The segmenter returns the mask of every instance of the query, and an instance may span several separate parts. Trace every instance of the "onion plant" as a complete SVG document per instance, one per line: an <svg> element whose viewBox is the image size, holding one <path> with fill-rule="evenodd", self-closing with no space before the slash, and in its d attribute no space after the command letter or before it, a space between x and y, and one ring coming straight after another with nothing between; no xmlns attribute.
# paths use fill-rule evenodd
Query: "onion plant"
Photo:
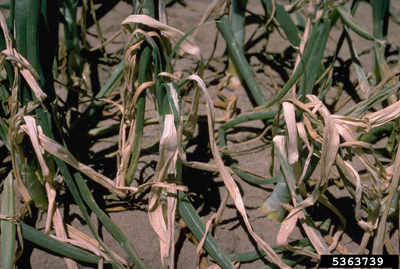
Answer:
<svg viewBox="0 0 400 269"><path fill-rule="evenodd" d="M374 253L382 253L384 238L383 226L385 225L389 211L394 212L398 203L396 199L398 184L396 177L384 176L388 173L372 151L375 161L375 166L367 160L364 152L357 147L372 149L370 144L363 142L368 136L360 136L361 142L355 139L357 133L352 133L352 125L367 132L372 128L391 123L398 115L397 111L390 116L384 116L386 109L371 114L367 111L378 103L391 97L398 89L398 84L393 78L397 76L397 69L390 70L384 58L384 41L387 31L389 1L372 1L374 24L373 35L353 17L359 1L353 1L352 13L345 7L332 1L323 1L308 15L309 19L300 42L299 32L289 14L299 7L289 5L285 8L273 1L264 1L268 14L275 17L291 45L298 49L298 61L291 77L275 97L258 108L259 111L239 117L222 125L219 130L220 147L226 147L225 131L247 120L270 120L272 115L276 115L272 135L274 139L274 151L278 156L281 169L278 181L272 194L263 204L262 208L269 217L283 222L277 241L284 245L298 218L302 220L303 229L319 254L331 254L342 233L347 222L340 213L324 196L328 182L328 176L332 166L336 166L347 189L356 202L356 219L365 232L362 243L357 253L363 253L372 236L371 230L377 229L378 233L374 237ZM321 65L329 32L340 18L342 23L343 37L347 40L360 85L366 99L341 115L330 115L323 103L325 94L332 85L332 77L330 73L334 62L329 63L328 67ZM313 206L320 203L333 211L341 221L341 226L337 227L334 244L327 246L320 232L310 220L305 208ZM379 84L372 89L363 70L349 34L350 30L367 40L374 41L373 72ZM360 185L359 176L350 161L352 154L361 159L372 183L372 190ZM307 182L318 163L321 168L319 179L311 192L306 191ZM277 111L267 109L274 105L279 104L294 86L300 100L288 99L282 103ZM293 251L312 257L313 253L301 248L287 247ZM386 217L377 225L376 213L380 211ZM369 214L368 222L361 217L361 209ZM286 216L286 210L292 201L294 208ZM344 38L337 45L336 57ZM246 175L243 179L255 184ZM366 207L361 205L361 200L370 205ZM380 123L369 121L371 116ZM396 189L389 192L389 184ZM346 142L340 145L339 140ZM300 81L298 89L296 85ZM320 116L316 116L317 110Z"/></svg>
<svg viewBox="0 0 400 269"><path fill-rule="evenodd" d="M9 110L3 110L3 118L10 118L2 123L2 139L8 147L12 158L13 173L9 177L9 186L12 178L16 178L18 188L21 193L25 203L25 207L18 218L23 219L32 206L48 210L45 233L40 232L20 222L13 221L9 224L2 222L3 229L16 229L23 232L18 235L32 242L65 256L68 268L76 268L74 260L95 263L104 260L116 267L123 268L128 262L118 259L115 255L102 241L96 231L87 211L86 205L90 207L111 233L121 244L132 260L141 268L145 268L144 264L138 257L130 242L114 223L99 209L79 172L74 172L74 179L71 171L77 170L119 194L124 193L115 187L112 181L88 167L78 162L68 150L63 134L59 133L61 126L57 126L60 122L57 118L57 110L53 108L55 95L52 68L57 47L58 34L57 30L59 3L43 1L16 1L11 3L11 18L15 18L15 33L18 38L14 41L10 36L4 18L1 16L2 38L2 66L6 66L9 89ZM98 250L93 254L60 241L68 238L56 202L56 192L53 179L57 176L55 162L81 211L83 216L93 235L102 247L103 252ZM76 26L76 15L67 16L67 12L76 12L76 2L65 2L65 11L68 23ZM2 212L15 218L12 206L14 201L11 194L7 194L2 208ZM12 269L15 255L13 247L9 249L3 248L3 257L9 259L4 265ZM79 245L91 251L96 249L84 242L75 242ZM51 238L47 235L54 227L58 239ZM3 239L12 242L12 236L14 232L10 232L8 239L5 235ZM71 30L68 34L77 39L77 33ZM80 45L69 39L75 46ZM17 50L12 47L15 42ZM10 186L6 192L10 193Z"/></svg>
<svg viewBox="0 0 400 269"><path fill-rule="evenodd" d="M246 12L247 0L236 0L232 2L232 12L231 21L233 34L238 46L237 49L242 53L244 53L244 46L246 23L246 19L245 14ZM235 65L233 59L231 54L229 60L228 72L234 76L230 79L232 84L233 80L242 80L244 78L240 77L240 72L237 72L236 69L239 65ZM236 84L239 82L237 81Z"/></svg>
<svg viewBox="0 0 400 269"><path fill-rule="evenodd" d="M373 25L373 33L355 19L360 0L352 0L350 10L343 4L350 1L312 0L289 1L285 4L275 0L261 0L259 14L247 12L247 0L214 1L207 10L198 26L186 33L169 25L164 1L146 0L132 2L132 14L121 20L121 29L115 36L122 33L125 39L121 61L101 88L91 85L92 96L70 80L73 76L82 81L82 69L98 49L105 55L105 45L113 39L104 40L98 21L116 5L119 1L65 0L13 0L1 7L11 10L7 21L0 12L0 129L1 149L9 152L10 160L3 183L0 223L2 268L13 268L24 250L24 239L63 257L68 268L77 268L77 261L100 266L107 264L115 268L127 268L132 261L137 268L148 268L133 247L141 242L130 242L127 237L96 202L99 196L107 204L111 199L130 200L138 192L148 193L148 220L159 239L160 259L163 267L172 269L177 266L175 248L176 216L189 230L188 235L197 244L196 257L193 266L206 267L199 259L204 250L220 268L235 268L240 263L250 262L267 257L269 261L263 268L291 268L306 258L317 259L336 250L343 254L350 254L340 242L349 221L326 193L335 175L354 204L354 220L364 231L360 244L352 254L381 254L395 252L388 237L395 227L399 211L399 173L400 155L398 147L400 104L398 100L400 67L391 67L385 56L389 16L399 21L389 0L370 0ZM213 22L223 38L228 51L228 72L238 72L256 106L251 112L216 119L212 95L203 77L205 67L201 50L193 37L204 25L213 12L218 10L220 16ZM278 86L276 94L268 100L246 57L247 49L260 42L266 42L265 53L269 52L268 39L273 30L278 32L295 52L294 65L286 81ZM266 127L260 138L271 141L272 163L269 175L256 176L253 172L240 167L229 155L226 133L241 124L261 120ZM186 167L220 174L227 193L216 212L204 223L191 202L183 173ZM273 191L259 206L267 217L281 222L275 246L271 246L253 230L241 192L235 180L236 175L254 186L271 184ZM246 253L225 253L210 231L221 219L230 197L255 248ZM360 97L360 101L345 110L337 102L343 95L334 74L344 42L348 43L349 61L354 67L359 95L354 87L346 88L348 95ZM115 153L99 158L116 161L115 171L100 173L95 163L81 156L80 146L86 143L94 146L102 136L108 138L118 134ZM158 124L159 135L150 145L158 147L157 163L151 180L144 182L138 180L139 161L143 154L144 126L149 123ZM207 123L208 140L212 162L191 161L187 159L186 147L197 134L198 121ZM71 194L91 235L87 235L66 223L60 211L60 189ZM371 42L373 54L371 71L361 64L360 55L351 33ZM125 253L117 253L106 244L97 231L90 214L94 215L122 247ZM44 230L36 229L25 222L39 210L47 212ZM179 58L189 56L196 64L184 66L191 74L176 72L175 65ZM247 41L244 37L249 23L258 23L261 33ZM86 38L91 25L95 25L99 44L94 47ZM318 208L328 216L324 222L316 223L310 211ZM63 102L55 90L55 82L66 89L70 101ZM338 27L343 31L331 50L327 50L333 31ZM62 60L58 56L60 36L64 36L67 55ZM297 225L305 237L292 243L288 240ZM17 212L14 185L22 197L23 207ZM97 126L102 120L111 118L119 122L106 126ZM147 104L154 106L156 118L147 117ZM379 149L374 146L384 136L389 136L386 145ZM55 77L59 70L68 78L65 84ZM328 104L326 96L337 90L334 103ZM188 112L181 108L185 98L191 102ZM200 102L205 103L204 116L199 116ZM63 60L65 65L64 71L55 64ZM271 173L278 164L280 168L278 174ZM64 33L59 33L59 24L64 25ZM381 155L390 159L390 164L382 160ZM191 5L178 0L186 9ZM392 223L390 232L387 223ZM219 88L217 95L223 95Z"/></svg>

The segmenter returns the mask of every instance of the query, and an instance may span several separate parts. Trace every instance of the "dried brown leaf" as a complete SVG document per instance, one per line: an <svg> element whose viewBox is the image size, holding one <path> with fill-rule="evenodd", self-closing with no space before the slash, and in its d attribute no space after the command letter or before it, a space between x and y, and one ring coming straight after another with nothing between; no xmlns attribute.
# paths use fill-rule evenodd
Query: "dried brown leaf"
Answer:
<svg viewBox="0 0 400 269"><path fill-rule="evenodd" d="M294 105L288 102L283 102L282 104L284 117L285 117L287 131L288 133L288 152L289 164L292 165L297 162L298 162L299 155L297 147L297 138L296 117L295 112Z"/></svg>
<svg viewBox="0 0 400 269"><path fill-rule="evenodd" d="M277 255L268 244L263 241L253 230L248 219L242 198L239 189L236 184L231 175L230 170L224 164L220 155L218 147L215 141L214 134L214 126L215 122L214 120L215 114L213 105L207 89L204 83L198 75L193 75L188 78L196 81L206 100L208 125L209 131L209 139L214 159L225 184L234 202L237 209L241 215L244 221L248 231L255 240L263 249L275 264L276 263L279 267L288 269L289 267L282 262Z"/></svg>
<svg viewBox="0 0 400 269"><path fill-rule="evenodd" d="M42 133L41 133L39 128L38 132L38 136L40 144L44 149L52 155L58 158L73 167L87 176L91 179L115 193L120 195L124 194L117 188L112 180L97 172L91 168L77 161L73 155L65 148L55 141L49 138ZM20 127L29 135L26 124Z"/></svg>

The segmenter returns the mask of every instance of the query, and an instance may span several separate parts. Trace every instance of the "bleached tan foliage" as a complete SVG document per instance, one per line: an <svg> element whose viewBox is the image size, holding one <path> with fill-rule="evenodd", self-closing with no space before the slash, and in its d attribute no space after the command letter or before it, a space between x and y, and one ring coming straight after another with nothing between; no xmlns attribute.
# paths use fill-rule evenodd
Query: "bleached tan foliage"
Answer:
<svg viewBox="0 0 400 269"><path fill-rule="evenodd" d="M333 166L338 169L347 188L355 201L355 217L359 224L365 231L362 244L356 254L363 254L366 245L370 237L374 236L374 249L376 244L382 249L383 239L383 232L377 233L387 218L388 206L392 201L395 191L391 190L388 186L397 186L399 180L394 176L389 176L392 174L391 167L385 168L375 154L371 144L357 140L355 136L369 130L374 126L388 122L399 115L399 110L396 103L385 109L372 113L366 114L362 119L342 116L332 115L315 96L307 95L309 102L304 104L297 100L287 99L281 106L286 122L286 134L274 137L274 143L279 160L281 170L292 197L293 207L283 222L278 237L278 244L283 248L312 257L319 258L315 254L304 248L290 246L287 240L299 219L305 232L319 255L329 254L337 247L346 224L346 220L324 195L327 187L327 181ZM312 206L318 201L331 209L334 214L338 216L343 224L337 228L330 246L325 244L324 239L307 214L304 209ZM299 163L298 150L302 151L306 149L319 158L320 176L311 192L305 192L303 178L309 164L310 154L305 164L302 168ZM296 110L302 113L304 122L296 122L295 117ZM353 157L357 158L362 164L362 168L354 168ZM359 172L363 168L368 174L362 182ZM381 210L384 202L386 215L380 218L378 212L385 213ZM362 218L361 211L367 212L368 218ZM373 156L374 162L369 161ZM369 150L368 154L364 149ZM314 147L319 144L319 148Z"/></svg>

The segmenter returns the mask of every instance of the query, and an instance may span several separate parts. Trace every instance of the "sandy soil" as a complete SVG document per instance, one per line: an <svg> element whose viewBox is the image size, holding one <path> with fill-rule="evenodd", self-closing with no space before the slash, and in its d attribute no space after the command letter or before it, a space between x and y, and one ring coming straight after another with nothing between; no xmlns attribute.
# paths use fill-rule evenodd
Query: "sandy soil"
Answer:
<svg viewBox="0 0 400 269"><path fill-rule="evenodd" d="M162 268L160 257L159 241L149 222L147 214L147 194L143 193L135 196L129 203L139 206L135 209L108 214L128 237L148 268ZM276 66L283 65L282 56L289 49L286 41L275 31L267 42L262 42L248 52L250 62L265 96L269 99L276 94L267 66L271 67L274 80L280 88L285 82L284 72L290 75L290 70L284 67L280 70L276 70ZM238 177L234 177L242 193L250 222L257 234L270 245L276 245L276 237L281 223L265 218L259 207L272 191L273 185L258 186L249 184ZM188 169L183 182L189 187L189 191L196 193L193 202L204 222L217 210L225 191L221 177L217 175ZM225 254L255 251L256 245L247 232L241 218L230 199L220 224L212 233ZM230 148L239 152L256 148L256 152L245 154L231 154L239 166L268 177L271 163L271 147L259 140L248 145ZM167 9L169 24L185 32L196 26L202 17L202 13L212 1L188 0L190 7L198 11L186 9L178 4ZM67 268L61 257L51 255L26 243L25 253L18 263L18 268ZM196 246L184 236L177 218L176 224L176 252L177 268L196 268ZM213 100L218 100L216 93L216 84L224 77L213 72L223 70L227 59L223 55L225 47L220 36L215 56L204 76ZM120 29L119 25L131 12L131 6L122 1L106 16L100 20L104 36L108 38ZM227 138L230 144L246 141L259 135L265 127L261 121L248 123L228 132ZM141 157L136 177L140 182L150 180L153 174L158 156L157 146L145 151ZM212 155L207 145L207 133L202 130L188 147L188 159L195 160L209 161ZM354 216L350 208L349 212L342 212L348 219L348 226L341 242L351 250L355 250L361 241L362 231L355 223ZM204 59L208 59L212 51L216 27L214 23L201 28L196 40L202 50ZM90 235L89 230L80 216L76 204L67 204L62 208L64 221ZM236 95L238 99L238 113L243 114L251 111L253 107L244 88L228 86L221 91L227 96ZM364 70L370 70L371 60L370 50L372 43L352 34L358 53L366 52L360 56ZM117 253L128 259L121 247L101 225L92 213L92 218L105 242ZM361 2L355 17L372 32L371 9L367 3ZM346 192L333 185L327 190L336 205L344 205L350 201ZM391 50L397 50L400 26L390 21L389 43L394 45ZM145 128L143 143L147 142L158 136L158 129L156 125L150 125ZM106 53L115 53L124 47L123 38L120 37L106 47ZM330 39L326 55L332 55L334 45L340 33L340 27L335 27ZM258 268L270 262L266 258L247 264L242 264L240 268L247 269ZM100 83L103 84L113 69L99 64ZM37 220L30 221L39 229L44 228L46 213L39 213ZM106 140L88 150L97 152L115 145ZM268 62L262 63L254 55L263 50L263 44L268 52ZM185 66L190 69L194 68L193 60L184 59L177 62L176 69ZM257 14L261 6L258 0L249 0L248 8ZM338 56L345 61L351 57L346 44ZM304 237L304 233L297 227L290 238L294 240ZM349 67L347 71L348 78L352 83L356 82L353 67ZM315 264L308 261L294 268L310 268ZM155 115L149 99L147 118ZM399 249L397 232L391 236L393 243ZM217 117L224 117L224 110L216 109ZM293 59L285 58L287 66L293 65ZM105 174L113 172L100 167ZM114 204L124 204L124 202L115 200ZM346 72L343 65L338 71ZM88 39L92 46L96 40ZM275 174L279 171L279 167L274 167ZM246 36L251 35L251 27ZM388 60L396 60L397 55ZM95 33L93 26L89 31ZM355 103L349 102L347 108ZM213 264L208 258L209 265ZM204 123L200 129L205 127Z"/></svg>

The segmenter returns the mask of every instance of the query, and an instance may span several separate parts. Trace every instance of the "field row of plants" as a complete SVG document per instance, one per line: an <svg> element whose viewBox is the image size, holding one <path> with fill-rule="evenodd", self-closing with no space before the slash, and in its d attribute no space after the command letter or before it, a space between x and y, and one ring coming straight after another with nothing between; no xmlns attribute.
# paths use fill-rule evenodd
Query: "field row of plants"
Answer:
<svg viewBox="0 0 400 269"><path fill-rule="evenodd" d="M119 214L139 203L147 210L149 222L159 239L158 254L163 268L177 268L176 242L178 221L188 227L186 234L196 246L197 268L218 268L232 268L261 259L266 262L262 268L292 268L312 261L316 267L322 254L398 254L399 204L400 155L398 137L400 130L399 65L388 60L392 45L387 42L389 22L400 23L399 14L390 0L370 0L373 32L354 18L361 0L260 0L258 13L249 12L247 0L215 0L210 2L198 26L186 33L169 25L167 13L176 4L191 10L191 1L135 0L128 2L133 14L120 20L121 29L108 39L103 37L102 20L120 1L92 0L14 0L0 5L9 17L0 16L0 81L0 131L2 195L1 210L1 267L7 269L16 266L27 242L64 258L67 267L157 268L146 264L134 248L142 242L131 242L103 207L116 201L125 205ZM272 33L280 35L293 53L285 60L294 63L282 83L273 81L276 93L269 99L249 62L249 51L268 41ZM262 122L264 131L256 135L271 151L270 175L262 175L238 165L227 137L232 130ZM191 179L185 171L206 171L220 176L226 190L215 213L204 222L193 205L192 192L185 183ZM247 214L247 206L237 183L239 179L257 187L272 186L271 194L259 205L266 217L281 222L274 247L255 232ZM224 253L210 231L219 226L228 201L232 201L255 248L246 253ZM218 29L220 40L215 42L210 58L205 60L195 40L202 28L211 24ZM217 46L224 46L224 68L216 89L204 81L204 73L210 70ZM210 161L189 157L187 149L201 132L206 132ZM342 62L339 53L348 50L355 81L343 87L335 70ZM349 221L355 221L364 232L357 249L348 250L342 241ZM238 96L223 94L222 87L242 87L253 106L251 112L237 112ZM86 235L65 219L65 203L77 204L80 217L91 232ZM142 180L140 159L148 150L158 154L152 177ZM351 200L351 206L337 207L326 190L336 183ZM356 50L354 36L372 44L369 71L360 60L361 52ZM106 244L92 219L93 214L126 253L120 253ZM105 48L121 35L125 38L122 53L113 55ZM143 142L145 127L156 124L158 132L154 140ZM114 146L95 154L88 149L110 139ZM114 72L106 79L97 66L101 60ZM42 212L46 212L44 230L36 229L34 223ZM304 238L294 241L290 237L297 226ZM316 221L312 212L317 209L325 215L324 221ZM329 40L338 28L341 34L328 49ZM216 118L216 109L223 110L225 117ZM177 62L185 60L186 67L177 69ZM354 213L350 220L345 216L349 210ZM248 39L250 29L256 29ZM277 166L280 172L272 173Z"/></svg>

